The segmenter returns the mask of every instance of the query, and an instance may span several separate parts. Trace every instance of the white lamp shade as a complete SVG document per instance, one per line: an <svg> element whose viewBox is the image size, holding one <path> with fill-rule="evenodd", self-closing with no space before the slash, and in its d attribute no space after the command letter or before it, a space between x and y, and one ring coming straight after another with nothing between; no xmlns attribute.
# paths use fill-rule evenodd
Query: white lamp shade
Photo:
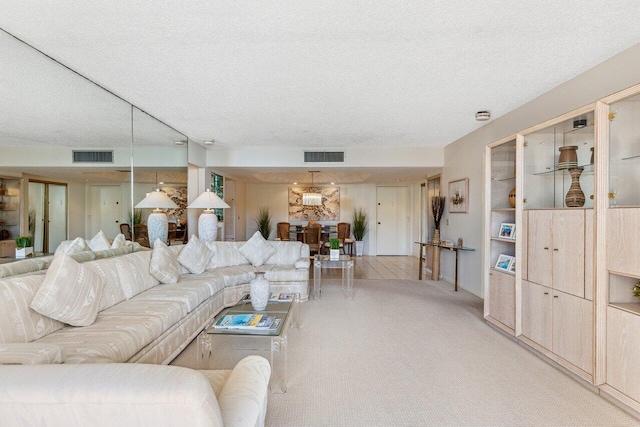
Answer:
<svg viewBox="0 0 640 427"><path fill-rule="evenodd" d="M311 205L318 206L322 204L322 195L319 193L303 193L302 200L302 204L305 205Z"/></svg>
<svg viewBox="0 0 640 427"><path fill-rule="evenodd" d="M154 190L156 191L151 192L141 201L134 208L141 208L164 209L171 209L176 208L179 206L169 198L168 195L159 189Z"/></svg>
<svg viewBox="0 0 640 427"><path fill-rule="evenodd" d="M218 208L229 208L230 206L214 193L208 189L202 193L190 204L186 207L189 208L211 209Z"/></svg>

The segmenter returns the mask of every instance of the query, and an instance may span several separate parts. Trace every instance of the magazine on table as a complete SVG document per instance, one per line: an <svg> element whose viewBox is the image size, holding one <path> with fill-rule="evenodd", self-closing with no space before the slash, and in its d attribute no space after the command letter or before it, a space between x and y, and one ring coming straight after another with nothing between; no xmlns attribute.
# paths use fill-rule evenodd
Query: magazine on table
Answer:
<svg viewBox="0 0 640 427"><path fill-rule="evenodd" d="M277 328L281 321L281 319L276 319L275 317L262 314L234 314L232 315L223 315L214 325L214 329L273 329Z"/></svg>
<svg viewBox="0 0 640 427"><path fill-rule="evenodd" d="M272 293L270 296L269 301L272 302L289 302L293 301L293 294L279 293ZM246 293L243 297L241 301L244 302L250 302L250 294Z"/></svg>

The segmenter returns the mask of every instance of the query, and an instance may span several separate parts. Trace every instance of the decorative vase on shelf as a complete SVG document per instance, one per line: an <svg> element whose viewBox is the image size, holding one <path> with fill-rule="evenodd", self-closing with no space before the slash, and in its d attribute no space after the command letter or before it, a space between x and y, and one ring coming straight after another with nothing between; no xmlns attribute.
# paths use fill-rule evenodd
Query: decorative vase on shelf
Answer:
<svg viewBox="0 0 640 427"><path fill-rule="evenodd" d="M559 147L560 154L558 161L558 169L566 169L577 168L578 164L577 152L578 146L572 145L574 146L567 146Z"/></svg>
<svg viewBox="0 0 640 427"><path fill-rule="evenodd" d="M632 288L632 292L634 296L640 299L640 282L639 282Z"/></svg>
<svg viewBox="0 0 640 427"><path fill-rule="evenodd" d="M269 301L270 293L270 284L268 280L264 278L264 272L256 272L256 278L250 281L250 297L251 303L255 311L261 311L265 309Z"/></svg>
<svg viewBox="0 0 640 427"><path fill-rule="evenodd" d="M438 228L436 228L432 237L431 243L435 244L439 244L440 242L440 232Z"/></svg>
<svg viewBox="0 0 640 427"><path fill-rule="evenodd" d="M514 187L509 193L508 197L509 205L513 208L517 207L516 206L516 188Z"/></svg>
<svg viewBox="0 0 640 427"><path fill-rule="evenodd" d="M570 168L569 172L571 176L571 185L565 197L565 203L567 207L580 207L584 206L585 202L585 196L580 186L580 176L583 171L583 168Z"/></svg>

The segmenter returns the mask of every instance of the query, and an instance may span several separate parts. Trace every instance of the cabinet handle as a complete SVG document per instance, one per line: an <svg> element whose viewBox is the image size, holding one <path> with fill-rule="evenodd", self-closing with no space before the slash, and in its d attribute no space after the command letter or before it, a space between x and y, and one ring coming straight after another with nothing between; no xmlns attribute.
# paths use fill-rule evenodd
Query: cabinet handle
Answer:
<svg viewBox="0 0 640 427"><path fill-rule="evenodd" d="M555 248L554 247L554 251L559 251L559 249Z"/></svg>
<svg viewBox="0 0 640 427"><path fill-rule="evenodd" d="M544 292L544 295L548 295L549 293L548 292Z"/></svg>
<svg viewBox="0 0 640 427"><path fill-rule="evenodd" d="M542 249L547 250L549 249L549 247L545 247Z"/></svg>
<svg viewBox="0 0 640 427"><path fill-rule="evenodd" d="M558 295L554 295L554 298L558 298Z"/></svg>

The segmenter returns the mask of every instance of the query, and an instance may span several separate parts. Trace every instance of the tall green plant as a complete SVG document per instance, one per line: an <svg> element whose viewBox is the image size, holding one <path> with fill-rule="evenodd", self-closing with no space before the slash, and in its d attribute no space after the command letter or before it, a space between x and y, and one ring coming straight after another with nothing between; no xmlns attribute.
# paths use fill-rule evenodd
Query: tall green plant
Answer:
<svg viewBox="0 0 640 427"><path fill-rule="evenodd" d="M352 218L353 228L353 234L356 241L362 241L368 230L367 214L361 206L360 208L354 209Z"/></svg>
<svg viewBox="0 0 640 427"><path fill-rule="evenodd" d="M271 234L272 229L271 222L271 216L268 207L261 207L255 220L258 230L265 239L268 239Z"/></svg>
<svg viewBox="0 0 640 427"><path fill-rule="evenodd" d="M142 209L133 209L133 214L130 210L128 215L129 219L129 224L132 225L141 224L142 222Z"/></svg>

